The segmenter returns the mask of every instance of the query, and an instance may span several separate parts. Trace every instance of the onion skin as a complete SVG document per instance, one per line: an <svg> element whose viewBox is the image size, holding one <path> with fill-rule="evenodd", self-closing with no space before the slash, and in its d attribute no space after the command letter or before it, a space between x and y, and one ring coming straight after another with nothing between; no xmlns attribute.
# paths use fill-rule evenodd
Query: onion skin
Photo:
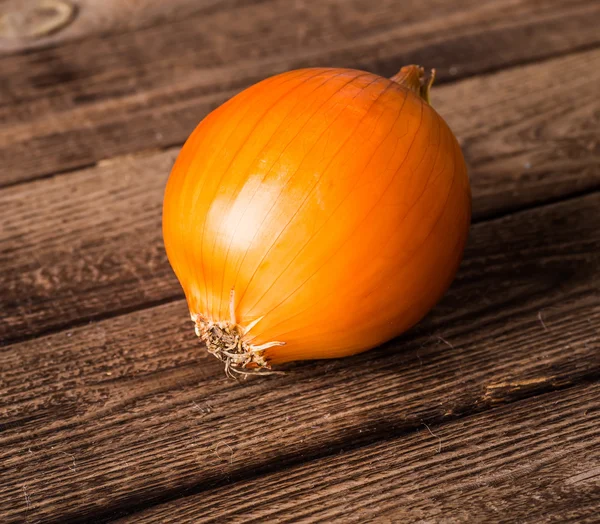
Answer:
<svg viewBox="0 0 600 524"><path fill-rule="evenodd" d="M471 216L471 196L466 166L458 142L442 118L427 102L429 86L421 68L409 65L391 79L351 69L303 69L274 76L248 88L209 114L197 127L182 148L166 187L163 212L163 232L168 258L184 290L193 319L208 348L234 370L264 368L290 361L342 357L370 349L404 332L426 315L448 288L458 268L466 242ZM232 359L221 352L224 347L246 356ZM224 339L223 345L214 346L215 338Z"/></svg>

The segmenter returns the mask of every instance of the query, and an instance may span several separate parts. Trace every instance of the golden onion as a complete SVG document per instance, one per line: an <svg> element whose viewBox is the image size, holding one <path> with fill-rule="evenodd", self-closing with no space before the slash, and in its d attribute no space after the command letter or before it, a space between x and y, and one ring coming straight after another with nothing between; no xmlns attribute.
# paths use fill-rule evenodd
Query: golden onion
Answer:
<svg viewBox="0 0 600 524"><path fill-rule="evenodd" d="M225 362L227 372L259 372L286 361L340 357L365 351L409 329L431 309L449 286L461 261L470 223L471 201L467 171L461 150L451 130L428 102L431 81L418 66L407 66L391 79L356 70L325 68L303 69L280 74L253 85L211 112L195 129L180 152L169 179L164 197L163 232L168 258L184 290L196 330L210 352Z"/></svg>

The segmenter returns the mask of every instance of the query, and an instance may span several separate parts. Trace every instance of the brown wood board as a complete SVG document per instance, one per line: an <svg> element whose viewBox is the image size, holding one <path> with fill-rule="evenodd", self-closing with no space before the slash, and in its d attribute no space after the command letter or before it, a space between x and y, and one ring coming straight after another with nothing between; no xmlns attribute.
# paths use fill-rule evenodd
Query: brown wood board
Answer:
<svg viewBox="0 0 600 524"><path fill-rule="evenodd" d="M250 380L239 384L225 378L221 364L203 352L193 333L183 300L6 347L0 354L2 385L0 410L5 414L0 438L1 514L8 523L31 519L101 522L141 506L177 498L190 489L198 491L355 448L481 410L598 377L600 370L600 297L596 280L600 260L600 192L474 225L462 269L448 296L418 328L381 348L349 359L293 365L285 376Z"/></svg>
<svg viewBox="0 0 600 524"><path fill-rule="evenodd" d="M595 522L600 509L600 392L600 194L599 3L590 1L468 0L383 1L343 0L292 2L285 0L0 0L0 387L0 521L5 522L282 522ZM415 329L379 348L348 359L290 364L283 375L232 382L195 337L182 293L163 252L160 223L163 187L181 142L208 111L249 84L282 70L318 65L356 67L389 76L407 62L438 68L432 102L461 141L472 179L474 224L461 270L443 301ZM40 20L28 19L27 9L36 4ZM14 29L36 34L9 35Z"/></svg>
<svg viewBox="0 0 600 524"><path fill-rule="evenodd" d="M124 518L121 522L141 523L176 522L181 524L203 522L365 522L377 518L379 522L594 522L600 510L600 386L596 383L538 396L515 404L432 427L424 424L409 434L277 472L179 499Z"/></svg>
<svg viewBox="0 0 600 524"><path fill-rule="evenodd" d="M5 315L0 327L0 339L12 340L178 298L183 295L169 267L162 244L160 223L163 190L177 148L166 151L113 159L88 170L8 188L0 193L0 208L3 218L0 258L0 302ZM472 180L474 216L476 220L598 188L600 184L600 150L596 135L600 122L600 100L597 95L600 66L600 51L590 51L542 63L466 80L433 90L433 103L455 131L462 144Z"/></svg>
<svg viewBox="0 0 600 524"><path fill-rule="evenodd" d="M129 32L158 25L165 25L194 16L205 16L218 14L235 17L236 9L245 4L260 3L261 0L177 0L45 0L46 6L39 0L3 0L0 4L0 18L4 22L0 32L0 54L12 54L30 50L57 46L68 42L83 41L92 37L105 37L110 34ZM70 14L65 24L57 25L51 22L66 9ZM55 8L48 13L48 5ZM7 24L6 17L10 19Z"/></svg>
<svg viewBox="0 0 600 524"><path fill-rule="evenodd" d="M0 184L10 184L90 165L112 156L181 144L204 114L239 90L271 74L294 68L320 65L358 67L389 76L405 63L416 62L437 69L440 82L595 46L599 43L600 8L596 2L550 0L541 5L524 0L462 0L455 2L432 0L404 3L401 10L395 2L373 5L335 0L305 5L276 0L227 10L218 10L129 32L119 32L0 58L0 166Z"/></svg>

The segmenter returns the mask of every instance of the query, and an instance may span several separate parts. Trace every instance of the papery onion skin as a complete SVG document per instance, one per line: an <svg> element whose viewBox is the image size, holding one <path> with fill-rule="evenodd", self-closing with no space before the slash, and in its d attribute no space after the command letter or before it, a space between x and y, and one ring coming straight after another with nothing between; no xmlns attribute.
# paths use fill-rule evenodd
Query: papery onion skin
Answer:
<svg viewBox="0 0 600 524"><path fill-rule="evenodd" d="M212 328L209 349L233 368L254 369L296 360L342 357L370 349L404 332L420 320L444 294L457 271L467 238L472 210L468 176L460 146L448 126L427 102L428 86L419 67L409 65L391 80L363 71L327 68L298 70L271 77L243 91L208 115L197 127L182 148L166 187L163 214L163 232L168 258L184 290L199 335L207 341ZM227 347L236 354L253 350L258 358L231 359L220 352ZM226 341L214 347L215 336Z"/></svg>

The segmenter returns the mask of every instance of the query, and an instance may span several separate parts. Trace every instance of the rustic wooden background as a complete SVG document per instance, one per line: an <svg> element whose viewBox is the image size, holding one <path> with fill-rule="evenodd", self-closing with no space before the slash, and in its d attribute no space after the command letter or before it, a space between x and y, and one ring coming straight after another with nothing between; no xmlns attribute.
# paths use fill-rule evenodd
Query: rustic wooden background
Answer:
<svg viewBox="0 0 600 524"><path fill-rule="evenodd" d="M383 522L594 522L600 511L600 3L590 0L229 0L11 0L0 2L0 301L0 522L30 522L364 522L377 516ZM357 67L389 76L406 63L419 63L439 70L432 102L460 138L469 167L474 197L474 223L464 263L447 297L416 329L383 347L349 359L292 365L285 376L252 379L239 383L226 379L221 364L205 354L193 333L181 291L164 255L160 229L162 192L181 143L207 112L250 83L286 69L319 65Z"/></svg>

